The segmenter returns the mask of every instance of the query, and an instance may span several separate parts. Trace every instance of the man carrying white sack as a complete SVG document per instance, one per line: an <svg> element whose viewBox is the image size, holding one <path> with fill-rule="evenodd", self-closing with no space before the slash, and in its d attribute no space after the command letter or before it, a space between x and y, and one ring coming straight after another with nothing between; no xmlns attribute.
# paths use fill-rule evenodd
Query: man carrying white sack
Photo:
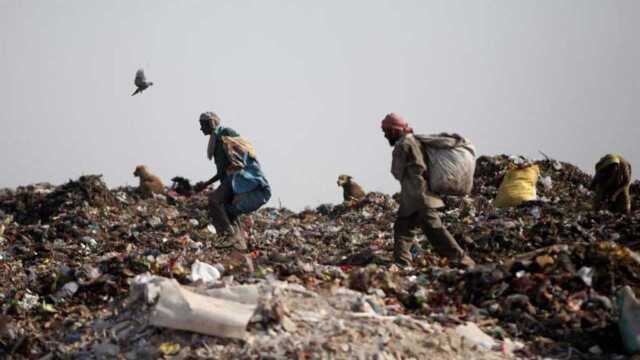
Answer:
<svg viewBox="0 0 640 360"><path fill-rule="evenodd" d="M392 161L391 174L401 183L400 205L394 227L394 261L401 266L410 266L412 262L412 256L410 250L413 243L412 229L420 227L438 254L448 258L452 264L464 267L471 267L475 265L474 261L468 257L442 223L437 209L444 207L444 203L440 197L431 191L429 184L428 161L427 152L424 145L419 139L427 140L431 137L415 135L405 120L397 114L392 113L383 118L381 126L385 137L394 148ZM458 193L469 192L471 187L465 183ZM473 180L472 172L470 177L466 176L467 180ZM472 167L471 172L476 168Z"/></svg>

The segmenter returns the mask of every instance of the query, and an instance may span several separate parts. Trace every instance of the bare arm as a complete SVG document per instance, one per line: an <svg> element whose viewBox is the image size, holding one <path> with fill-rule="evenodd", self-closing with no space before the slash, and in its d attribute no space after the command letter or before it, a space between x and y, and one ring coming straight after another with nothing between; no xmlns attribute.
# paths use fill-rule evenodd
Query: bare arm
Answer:
<svg viewBox="0 0 640 360"><path fill-rule="evenodd" d="M196 193L201 191L207 188L207 187L220 180L220 178L219 173L212 177L212 178L204 182L199 182L194 186L194 190Z"/></svg>

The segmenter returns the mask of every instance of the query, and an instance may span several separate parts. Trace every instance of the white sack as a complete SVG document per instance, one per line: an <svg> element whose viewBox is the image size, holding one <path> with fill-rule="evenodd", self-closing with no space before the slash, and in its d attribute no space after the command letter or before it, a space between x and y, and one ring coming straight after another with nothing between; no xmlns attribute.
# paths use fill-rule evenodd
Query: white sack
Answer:
<svg viewBox="0 0 640 360"><path fill-rule="evenodd" d="M441 134L424 137L418 137L424 147L427 157L427 173L430 191L437 194L456 195L467 195L472 191L475 168L475 148L470 141L455 134L451 135L447 134Z"/></svg>
<svg viewBox="0 0 640 360"><path fill-rule="evenodd" d="M155 303L150 318L151 325L195 332L203 334L224 337L243 339L246 334L246 327L257 306L257 295L252 295L249 300L254 303L244 303L198 294L180 285L176 280L155 276L141 275L134 280L134 293L143 293L146 301L151 304ZM247 289L243 289L235 294L241 294ZM234 293L233 290L222 291L228 293ZM215 296L216 292L214 290L211 295Z"/></svg>

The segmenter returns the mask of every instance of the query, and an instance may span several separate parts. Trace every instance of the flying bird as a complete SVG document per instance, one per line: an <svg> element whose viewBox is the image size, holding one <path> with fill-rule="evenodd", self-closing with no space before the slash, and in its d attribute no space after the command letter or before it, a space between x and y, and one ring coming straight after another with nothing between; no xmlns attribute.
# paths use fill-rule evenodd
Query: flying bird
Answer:
<svg viewBox="0 0 640 360"><path fill-rule="evenodd" d="M137 88L133 94L131 96L135 95L142 92L143 91L148 88L148 87L153 85L153 82L148 82L146 79L143 69L138 69L140 70L137 70L134 82Z"/></svg>

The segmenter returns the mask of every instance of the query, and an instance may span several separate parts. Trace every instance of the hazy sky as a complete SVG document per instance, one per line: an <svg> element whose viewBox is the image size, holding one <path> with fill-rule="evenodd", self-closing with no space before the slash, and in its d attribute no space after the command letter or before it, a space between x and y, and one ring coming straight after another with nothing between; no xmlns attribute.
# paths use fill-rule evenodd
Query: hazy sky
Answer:
<svg viewBox="0 0 640 360"><path fill-rule="evenodd" d="M453 130L472 139L480 154L510 153L538 157L538 149L557 159L572 162L590 172L595 161L607 152L622 152L640 172L639 128L640 62L640 2L635 0L427 1L331 1L158 1L54 1L0 0L0 188L45 181L59 184L83 174L102 173L109 186L137 183L132 173L136 164L145 164L168 184L175 174L201 181L215 174L215 166L205 158L206 138L199 132L198 115L210 109L255 145L260 161L274 190L272 202L296 209L342 199L335 182L338 174L349 173L368 190L394 192L400 188L389 172L391 151L378 126L384 114L394 111L404 115L418 134ZM132 98L134 72L142 66L155 86Z"/></svg>

